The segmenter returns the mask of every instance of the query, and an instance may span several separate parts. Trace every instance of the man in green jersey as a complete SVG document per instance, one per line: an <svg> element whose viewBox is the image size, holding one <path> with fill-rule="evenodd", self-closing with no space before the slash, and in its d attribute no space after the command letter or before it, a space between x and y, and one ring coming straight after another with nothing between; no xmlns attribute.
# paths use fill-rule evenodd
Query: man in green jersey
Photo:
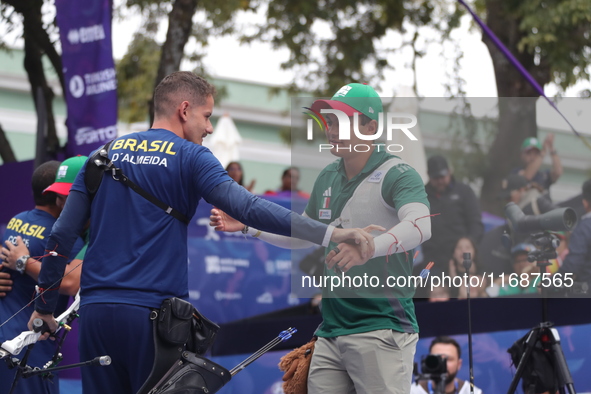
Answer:
<svg viewBox="0 0 591 394"><path fill-rule="evenodd" d="M328 285L323 288L322 309L323 322L314 334L318 337L312 359L308 379L309 394L378 393L409 394L411 385L413 360L419 333L413 303L414 285L410 279L413 263L413 249L431 237L429 205L421 177L413 168L399 158L387 152L386 146L368 142L386 122L380 97L371 86L353 83L344 86L329 100L315 100L311 110L324 116L327 122L326 134L332 154L340 158L322 170L315 183L304 215L324 223L345 228L375 226L367 229L374 235L375 253L368 259L361 256L358 246L345 243L329 245L324 276ZM298 241L239 225L221 211L213 209L210 224L223 232L240 230L280 247L295 248L306 246L304 242ZM349 133L340 132L343 113L349 120ZM335 276L341 279L341 286L333 286Z"/></svg>

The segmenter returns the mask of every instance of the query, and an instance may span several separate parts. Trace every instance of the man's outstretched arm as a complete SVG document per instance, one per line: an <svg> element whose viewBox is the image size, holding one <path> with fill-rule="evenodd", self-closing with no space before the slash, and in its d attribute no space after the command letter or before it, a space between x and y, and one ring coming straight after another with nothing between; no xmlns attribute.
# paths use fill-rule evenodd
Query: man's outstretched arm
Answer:
<svg viewBox="0 0 591 394"><path fill-rule="evenodd" d="M349 241L360 245L362 256L372 256L374 252L373 237L362 229L349 229L335 228L296 213L269 201L260 198L250 193L233 181L219 183L205 199L210 203L237 220L239 224L233 223L233 227L223 228L215 228L225 231L240 231L243 227L243 223L249 226L255 227L259 230L288 237L293 237L320 245L328 246L329 240L338 243Z"/></svg>

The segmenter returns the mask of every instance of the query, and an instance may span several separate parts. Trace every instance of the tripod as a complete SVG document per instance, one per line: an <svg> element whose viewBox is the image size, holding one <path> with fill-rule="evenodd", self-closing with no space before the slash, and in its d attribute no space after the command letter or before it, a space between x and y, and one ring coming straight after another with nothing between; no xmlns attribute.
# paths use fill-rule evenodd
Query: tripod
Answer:
<svg viewBox="0 0 591 394"><path fill-rule="evenodd" d="M521 357L514 377L507 393L511 394L515 393L519 381L523 376L526 366L531 365L533 356L533 352L539 342L540 346L549 356L552 368L558 382L558 390L560 394L565 394L567 389L569 394L576 394L574 383L567 364L560 342L560 337L557 330L553 327L553 323L548 321L547 316L547 296L545 287L541 286L542 310L542 317L543 321L537 326L530 330L524 343L525 349ZM559 244L559 240L553 235L547 233L533 234L535 240L534 243L540 250L528 253L528 261L535 262L541 274L547 271L547 268L550 264L548 260L556 257L556 248ZM526 394L530 394L529 389Z"/></svg>

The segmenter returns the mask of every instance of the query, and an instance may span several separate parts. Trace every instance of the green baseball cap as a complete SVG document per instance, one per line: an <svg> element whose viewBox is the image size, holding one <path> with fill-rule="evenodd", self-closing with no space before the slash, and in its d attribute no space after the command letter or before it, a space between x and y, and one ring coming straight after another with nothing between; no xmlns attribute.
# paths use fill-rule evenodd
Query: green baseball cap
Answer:
<svg viewBox="0 0 591 394"><path fill-rule="evenodd" d="M523 151L535 148L541 151L542 149L542 145L540 141L535 137L529 137L524 140L522 144L521 149Z"/></svg>
<svg viewBox="0 0 591 394"><path fill-rule="evenodd" d="M325 108L330 108L342 111L348 116L352 116L356 113L361 113L374 120L378 120L379 113L383 112L382 100L375 90L369 85L357 83L351 83L340 88L330 100L316 100L312 105L311 109L317 112L321 109Z"/></svg>
<svg viewBox="0 0 591 394"><path fill-rule="evenodd" d="M54 192L58 194L67 196L76 177L79 172L89 157L80 155L65 160L61 164L58 169L55 180L55 182L44 190L43 194L50 192Z"/></svg>

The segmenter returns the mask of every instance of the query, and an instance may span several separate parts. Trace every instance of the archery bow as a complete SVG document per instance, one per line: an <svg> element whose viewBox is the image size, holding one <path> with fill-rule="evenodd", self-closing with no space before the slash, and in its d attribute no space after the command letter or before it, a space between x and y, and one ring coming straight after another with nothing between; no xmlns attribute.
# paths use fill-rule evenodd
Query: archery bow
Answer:
<svg viewBox="0 0 591 394"><path fill-rule="evenodd" d="M5 360L10 368L18 368L10 390L10 394L14 391L19 379L39 374L44 378L51 378L54 371L88 365L110 365L110 358L106 355L86 362L59 367L56 367L62 359L61 348L66 337L71 329L70 325L73 320L80 316L77 313L80 303L79 291L75 297L73 302L66 311L59 315L56 319L59 328L51 335L55 337L63 329L62 333L57 339L57 347L51 359L41 368L34 368L27 365L27 361L34 344L38 341L43 332L47 330L46 325L41 319L35 319L34 323L35 329L31 331L24 331L13 339L3 342L0 346L0 360ZM28 348L21 360L13 357L20 354L24 348Z"/></svg>
<svg viewBox="0 0 591 394"><path fill-rule="evenodd" d="M18 355L28 345L36 343L40 336L42 335L41 332L29 331L24 331L12 340L3 342L0 346L0 360L10 355ZM72 322L77 316L77 312L80 302L79 292L78 292L69 308L56 318L58 324L58 328L54 334L57 334L63 326L69 332L69 328L68 324Z"/></svg>

